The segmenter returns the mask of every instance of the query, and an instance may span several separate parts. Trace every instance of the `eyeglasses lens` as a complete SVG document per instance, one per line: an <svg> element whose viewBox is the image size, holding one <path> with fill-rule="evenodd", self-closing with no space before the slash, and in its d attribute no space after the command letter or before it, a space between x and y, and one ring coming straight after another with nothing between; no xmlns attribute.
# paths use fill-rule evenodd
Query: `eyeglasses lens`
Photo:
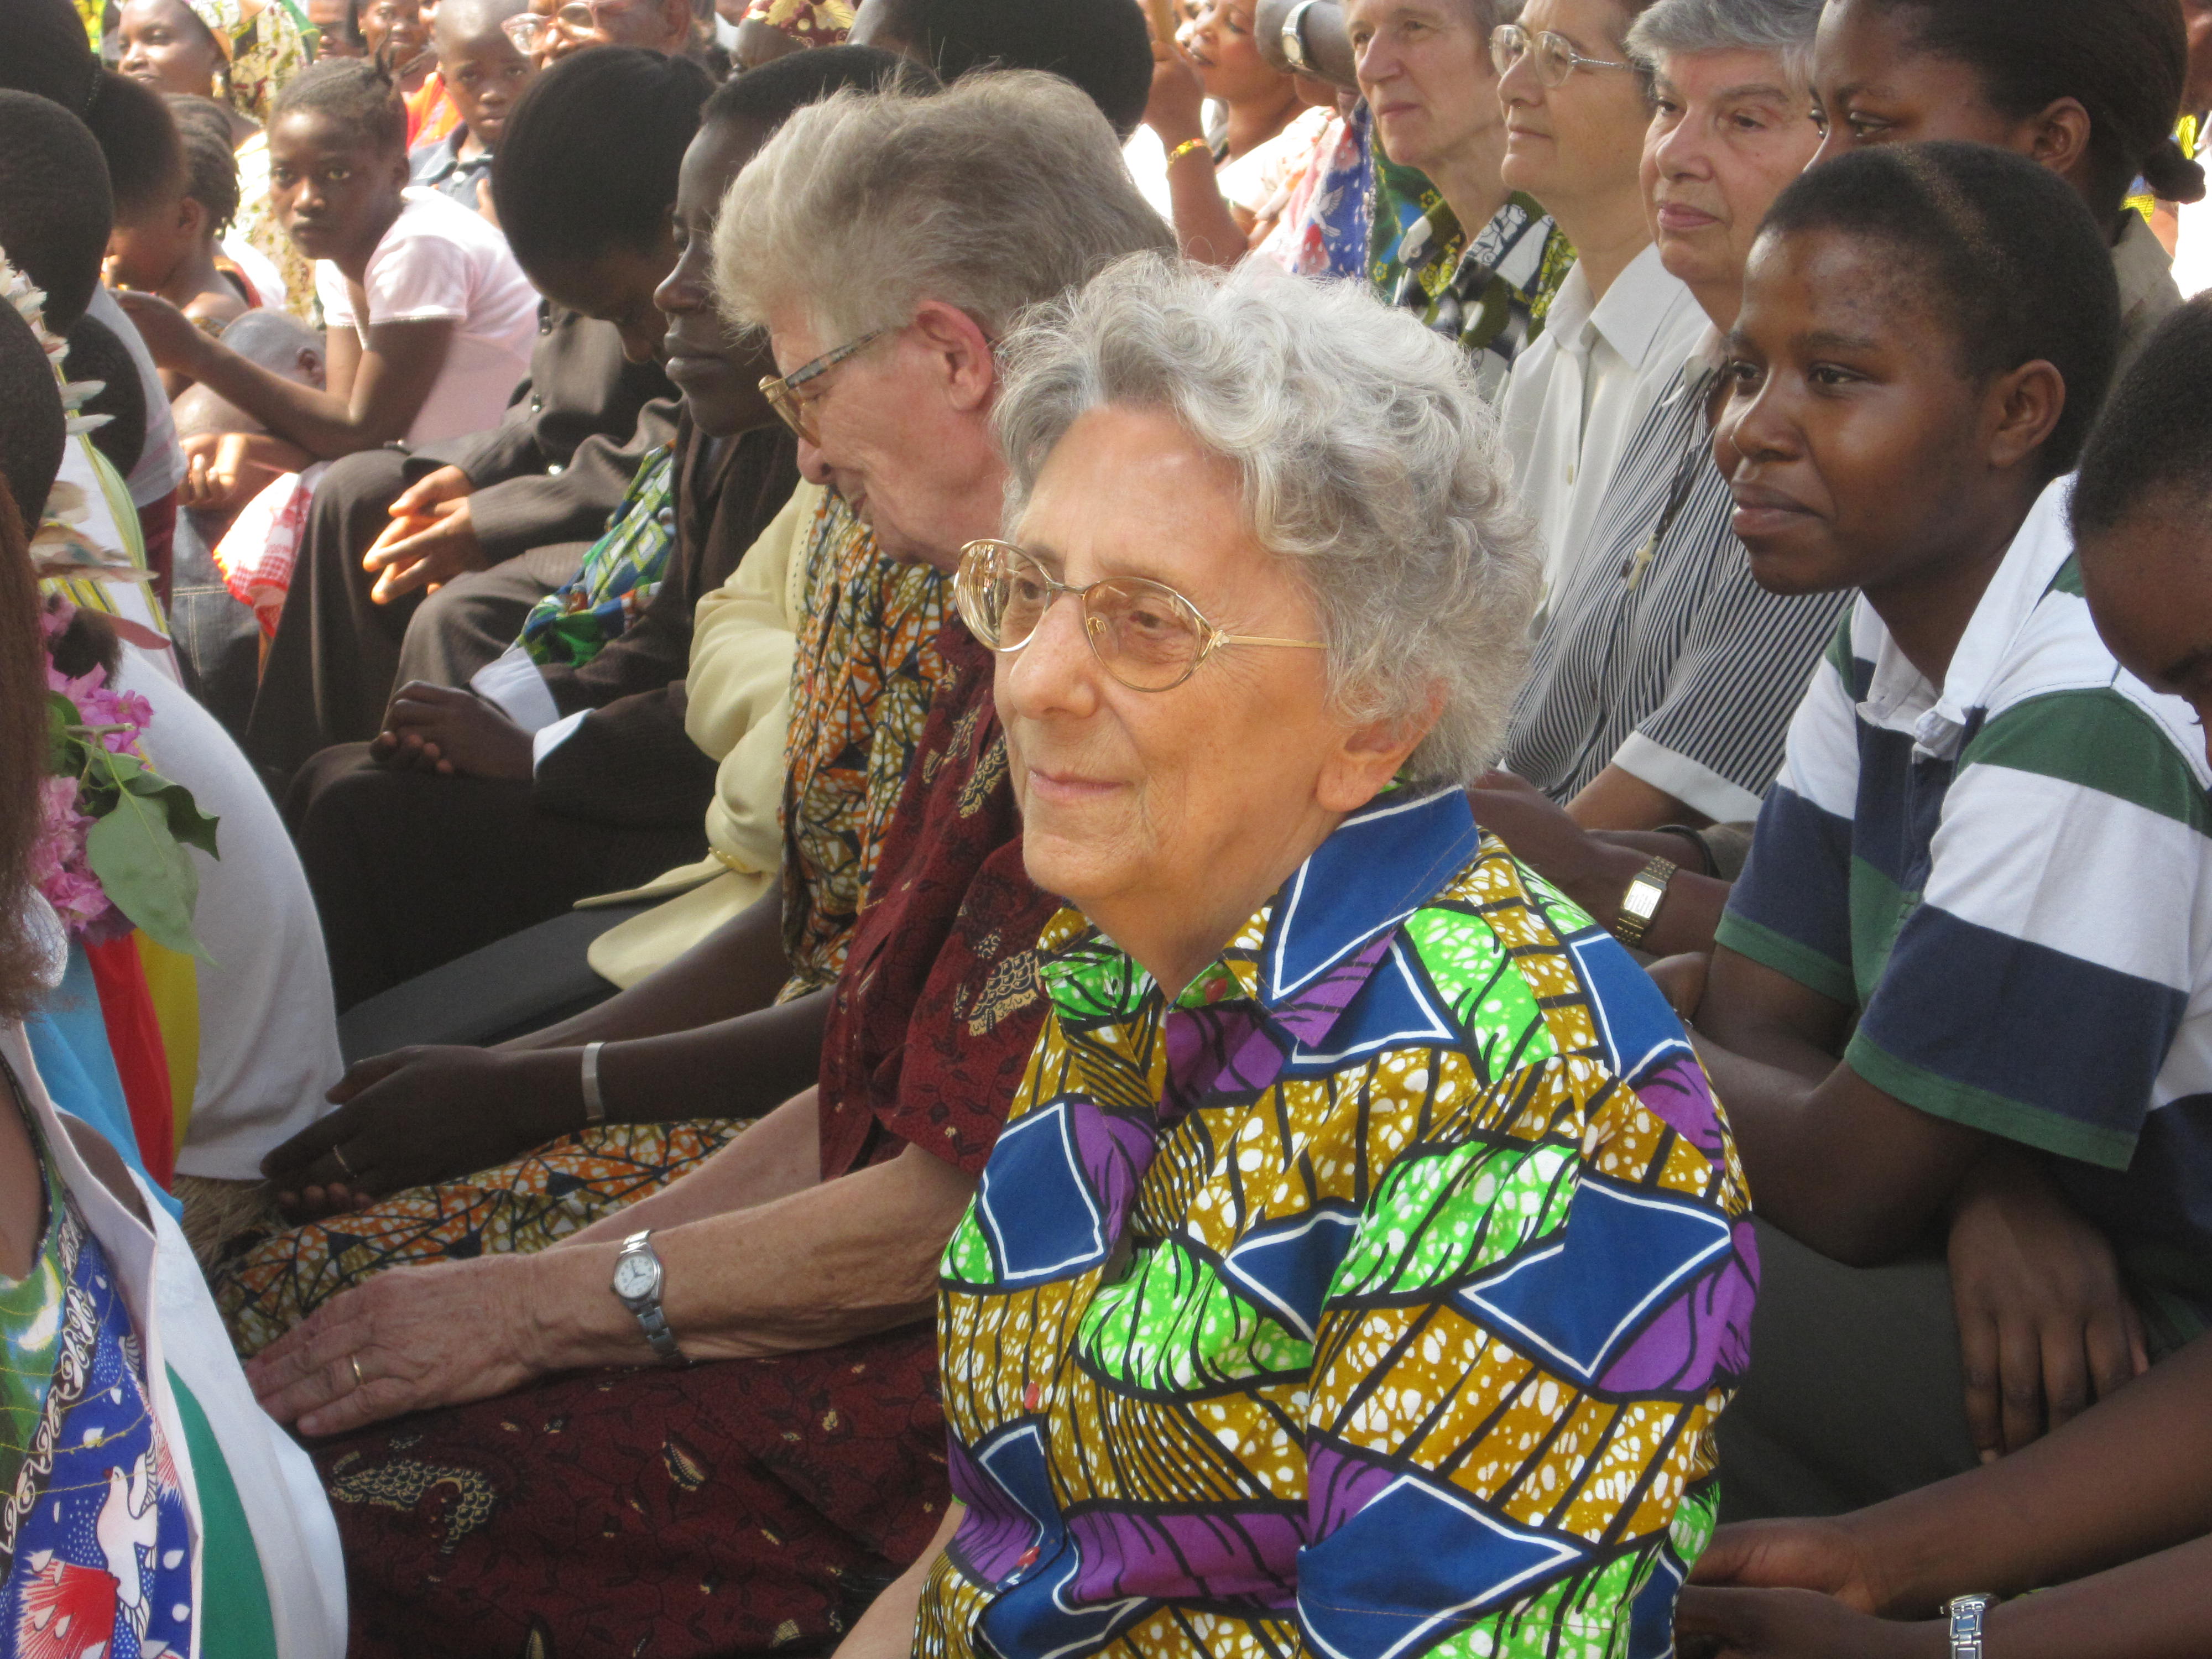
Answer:
<svg viewBox="0 0 2212 1659"><path fill-rule="evenodd" d="M769 376L760 382L760 388L776 414L801 439L811 446L818 443L806 405L782 379Z"/></svg>
<svg viewBox="0 0 2212 1659"><path fill-rule="evenodd" d="M1085 629L1095 653L1111 674L1134 690L1169 690L1191 674L1206 639L1203 624L1187 602L1162 585L1137 579L1120 579L1096 584L1080 596ZM955 594L964 621L988 646L999 650L1018 649L1031 639L1060 590L1041 568L1022 556L997 549L978 549L963 562Z"/></svg>
<svg viewBox="0 0 2212 1659"><path fill-rule="evenodd" d="M1108 668L1126 684L1140 690L1163 690L1179 683L1193 671L1204 640L1201 624L1186 603L1167 588L1141 580L1109 581L1091 589L1085 598L1085 618L1095 648Z"/></svg>

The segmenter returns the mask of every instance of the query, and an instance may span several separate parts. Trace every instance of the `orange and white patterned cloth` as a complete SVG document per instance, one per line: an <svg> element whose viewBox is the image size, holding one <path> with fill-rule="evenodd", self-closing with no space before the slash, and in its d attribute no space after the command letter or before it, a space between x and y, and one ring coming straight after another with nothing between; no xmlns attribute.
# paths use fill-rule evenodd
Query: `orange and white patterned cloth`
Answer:
<svg viewBox="0 0 2212 1659"><path fill-rule="evenodd" d="M714 1119L666 1124L609 1124L565 1137L507 1164L463 1180L402 1191L356 1212L249 1238L232 1249L210 1277L210 1286L240 1356L250 1358L335 1296L391 1267L492 1254L525 1254L547 1248L611 1212L659 1191L732 1139L750 1120Z"/></svg>
<svg viewBox="0 0 2212 1659"><path fill-rule="evenodd" d="M805 545L809 612L799 635L793 664L782 825L783 931L792 975L779 998L783 1000L827 986L836 978L931 706L953 673L937 646L949 579L931 566L889 559L841 499L826 495Z"/></svg>

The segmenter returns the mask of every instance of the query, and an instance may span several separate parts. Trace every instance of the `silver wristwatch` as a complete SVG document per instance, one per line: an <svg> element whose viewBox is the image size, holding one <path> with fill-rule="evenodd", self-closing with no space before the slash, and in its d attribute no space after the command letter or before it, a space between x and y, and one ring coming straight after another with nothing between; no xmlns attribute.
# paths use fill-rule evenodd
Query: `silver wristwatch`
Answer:
<svg viewBox="0 0 2212 1659"><path fill-rule="evenodd" d="M1954 1597L1948 1604L1950 1659L1984 1659L1984 1628L1986 1613L1996 1602L1996 1598L1990 1594L1978 1593Z"/></svg>
<svg viewBox="0 0 2212 1659"><path fill-rule="evenodd" d="M616 1261L611 1281L612 1292L637 1319L655 1355L665 1364L680 1365L689 1364L668 1324L661 1304L665 1274L662 1262L650 1242L650 1228L626 1237Z"/></svg>
<svg viewBox="0 0 2212 1659"><path fill-rule="evenodd" d="M1303 32L1304 19L1316 0L1299 0L1285 15L1280 28L1279 40L1286 62L1294 71L1311 76L1318 73L1306 50Z"/></svg>

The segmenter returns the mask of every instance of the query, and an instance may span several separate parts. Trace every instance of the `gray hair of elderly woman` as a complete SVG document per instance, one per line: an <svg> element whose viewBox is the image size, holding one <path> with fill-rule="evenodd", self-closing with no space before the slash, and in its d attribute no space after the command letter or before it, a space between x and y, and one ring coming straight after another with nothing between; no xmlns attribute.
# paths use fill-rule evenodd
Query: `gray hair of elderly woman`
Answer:
<svg viewBox="0 0 2212 1659"><path fill-rule="evenodd" d="M940 93L850 90L797 112L740 173L724 198L714 242L717 294L726 320L739 328L763 326L772 313L798 307L830 345L908 321L919 301L932 297L958 307L995 338L1024 307L1082 283L1115 258L1139 251L1173 252L1174 233L1136 191L1110 125L1087 96L1060 77L1036 71L972 73Z"/></svg>
<svg viewBox="0 0 2212 1659"><path fill-rule="evenodd" d="M1405 770L1418 784L1471 783L1497 757L1522 674L1541 572L1533 528L1510 491L1510 465L1461 351L1404 311L1383 305L1359 285L1308 283L1250 260L1231 274L1145 254L1117 263L1079 293L1031 311L1001 349L1006 377L995 417L1010 470L1006 524L1014 530L1053 450L1085 412L1109 404L1170 411L1198 444L1237 467L1248 521L1261 545L1285 559L1316 602L1328 651L1330 692L1339 714L1358 721L1436 719Z"/></svg>
<svg viewBox="0 0 2212 1659"><path fill-rule="evenodd" d="M1632 24L1626 43L1632 58L1655 70L1665 57L1740 50L1777 53L1796 88L1809 88L1814 45L1825 0L1656 0Z"/></svg>

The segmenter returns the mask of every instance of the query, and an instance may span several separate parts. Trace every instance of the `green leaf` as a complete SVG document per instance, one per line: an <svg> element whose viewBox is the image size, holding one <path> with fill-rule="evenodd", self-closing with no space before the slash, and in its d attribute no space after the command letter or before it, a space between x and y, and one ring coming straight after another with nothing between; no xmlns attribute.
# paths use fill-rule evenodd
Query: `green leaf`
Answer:
<svg viewBox="0 0 2212 1659"><path fill-rule="evenodd" d="M50 757L49 770L54 776L68 776L81 773L84 762L84 744L73 730L79 724L79 714L74 704L60 692L49 690L46 695L46 720Z"/></svg>
<svg viewBox="0 0 2212 1659"><path fill-rule="evenodd" d="M198 888L198 875L185 848L171 831L165 804L124 791L115 810L96 822L87 835L87 863L109 897L131 921L161 945L185 955L205 956L191 928Z"/></svg>
<svg viewBox="0 0 2212 1659"><path fill-rule="evenodd" d="M189 788L143 769L138 775L127 780L125 786L136 796L158 803L165 812L169 831L177 840L219 859L216 837L220 820L200 811Z"/></svg>

